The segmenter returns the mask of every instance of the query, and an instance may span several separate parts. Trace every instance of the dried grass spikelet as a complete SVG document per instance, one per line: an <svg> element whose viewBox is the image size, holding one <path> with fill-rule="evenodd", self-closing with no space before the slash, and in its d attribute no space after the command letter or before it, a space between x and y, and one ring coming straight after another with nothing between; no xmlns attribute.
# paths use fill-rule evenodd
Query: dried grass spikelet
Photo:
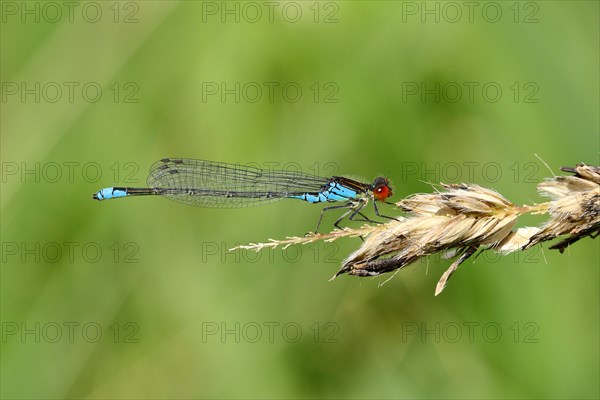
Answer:
<svg viewBox="0 0 600 400"><path fill-rule="evenodd" d="M319 241L332 242L340 238L361 237L368 235L379 228L378 226L364 225L363 227L356 229L347 228L337 229L329 233L324 234L314 233L309 233L302 237L296 236L287 237L284 239L268 239L268 242L264 243L250 243L246 245L239 245L233 248L229 249L229 251L243 250L252 250L259 251L265 248L274 248L281 247L285 249L294 244L306 244Z"/></svg>
<svg viewBox="0 0 600 400"><path fill-rule="evenodd" d="M548 206L548 211L551 217L537 233L533 235L523 249L531 247L541 242L547 241L563 235L569 235L569 237L550 247L552 249L557 249L562 253L566 247L586 236L594 237L600 233L600 168L579 163L575 168L564 167L560 170L576 174L573 176L557 176L538 185L539 194L552 198Z"/></svg>
<svg viewBox="0 0 600 400"><path fill-rule="evenodd" d="M430 194L416 194L396 204L409 214L408 218L390 222L379 226L377 230L371 233L360 248L346 259L336 276L344 273L361 276L372 276L402 268L424 257L440 252L454 250L459 257L448 270L438 285L437 293L441 292L447 280L460 264L480 248L489 248L501 243L510 234L519 214L522 210L495 191L472 184L442 185L447 191Z"/></svg>

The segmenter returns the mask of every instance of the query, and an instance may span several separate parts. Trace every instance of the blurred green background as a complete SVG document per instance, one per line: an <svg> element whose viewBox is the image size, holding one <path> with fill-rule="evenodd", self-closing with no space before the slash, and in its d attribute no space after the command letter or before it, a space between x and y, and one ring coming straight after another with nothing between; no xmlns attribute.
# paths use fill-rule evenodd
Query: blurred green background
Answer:
<svg viewBox="0 0 600 400"><path fill-rule="evenodd" d="M552 174L534 155L538 155L558 174L559 166L599 162L599 2L577 1L472 3L365 1L317 2L199 2L193 1L83 2L71 9L61 2L1 2L2 143L1 396L8 398L599 398L599 241L584 239L562 255L543 246L509 257L482 256L462 266L440 297L433 297L436 282L450 262L438 257L402 271L381 287L388 276L366 279L344 276L329 282L343 259L360 245L359 238L260 253L226 251L237 244L302 234L314 228L321 208L290 200L251 209L227 210L196 209L158 198L140 198L98 203L90 195L105 186L144 186L148 166L162 157L183 157L299 168L306 172L345 175L369 181L382 173L393 181L396 200L415 192L431 191L427 182L474 182L497 190L516 204L541 202L534 185ZM522 223L539 224L544 218L535 216ZM335 219L329 215L323 229Z"/></svg>

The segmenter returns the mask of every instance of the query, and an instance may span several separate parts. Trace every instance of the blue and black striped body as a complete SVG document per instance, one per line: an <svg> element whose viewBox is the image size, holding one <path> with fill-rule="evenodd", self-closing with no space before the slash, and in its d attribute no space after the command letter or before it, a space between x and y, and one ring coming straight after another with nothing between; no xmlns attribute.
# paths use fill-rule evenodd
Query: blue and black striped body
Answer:
<svg viewBox="0 0 600 400"><path fill-rule="evenodd" d="M101 200L144 195L160 195L190 205L214 208L233 208L253 206L271 202L285 198L299 199L311 203L351 201L367 196L373 186L342 177L325 178L293 171L267 170L247 166L198 160L182 159L164 159L152 165L148 179L148 188L111 187L102 189L93 195L94 199Z"/></svg>
<svg viewBox="0 0 600 400"><path fill-rule="evenodd" d="M220 194L228 198L286 198L302 200L311 203L336 202L356 200L367 193L366 189L355 185L351 186L344 186L350 182L359 183L345 178L332 177L318 192L305 192L301 194L293 194L287 193L286 197L279 193L258 193L224 192ZM110 187L102 189L94 194L93 198L97 200L105 200L132 196L147 195L168 195L183 194L191 196L196 195L201 195L201 191L194 189L190 189L186 190L181 188L170 189L166 188L138 188L116 187Z"/></svg>

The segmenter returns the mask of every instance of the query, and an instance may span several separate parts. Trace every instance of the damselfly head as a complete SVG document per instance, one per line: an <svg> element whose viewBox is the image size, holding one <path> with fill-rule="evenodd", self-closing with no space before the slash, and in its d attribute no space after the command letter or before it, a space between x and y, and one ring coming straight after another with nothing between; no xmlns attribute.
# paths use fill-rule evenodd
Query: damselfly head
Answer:
<svg viewBox="0 0 600 400"><path fill-rule="evenodd" d="M392 189L387 178L383 177L377 177L374 181L372 187L373 196L380 201L384 201L393 195Z"/></svg>

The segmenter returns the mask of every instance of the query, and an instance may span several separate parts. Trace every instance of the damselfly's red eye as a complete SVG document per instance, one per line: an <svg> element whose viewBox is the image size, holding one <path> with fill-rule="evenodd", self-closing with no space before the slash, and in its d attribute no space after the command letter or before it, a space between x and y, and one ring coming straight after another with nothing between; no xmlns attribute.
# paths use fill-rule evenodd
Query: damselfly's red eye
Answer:
<svg viewBox="0 0 600 400"><path fill-rule="evenodd" d="M384 177L377 177L374 181L371 187L373 188L372 190L373 196L376 200L383 201L389 197L393 196L392 189L389 185L389 180Z"/></svg>
<svg viewBox="0 0 600 400"><path fill-rule="evenodd" d="M376 187L373 192L374 197L379 201L383 201L389 197L392 196L392 192L391 188L387 185L384 184Z"/></svg>

